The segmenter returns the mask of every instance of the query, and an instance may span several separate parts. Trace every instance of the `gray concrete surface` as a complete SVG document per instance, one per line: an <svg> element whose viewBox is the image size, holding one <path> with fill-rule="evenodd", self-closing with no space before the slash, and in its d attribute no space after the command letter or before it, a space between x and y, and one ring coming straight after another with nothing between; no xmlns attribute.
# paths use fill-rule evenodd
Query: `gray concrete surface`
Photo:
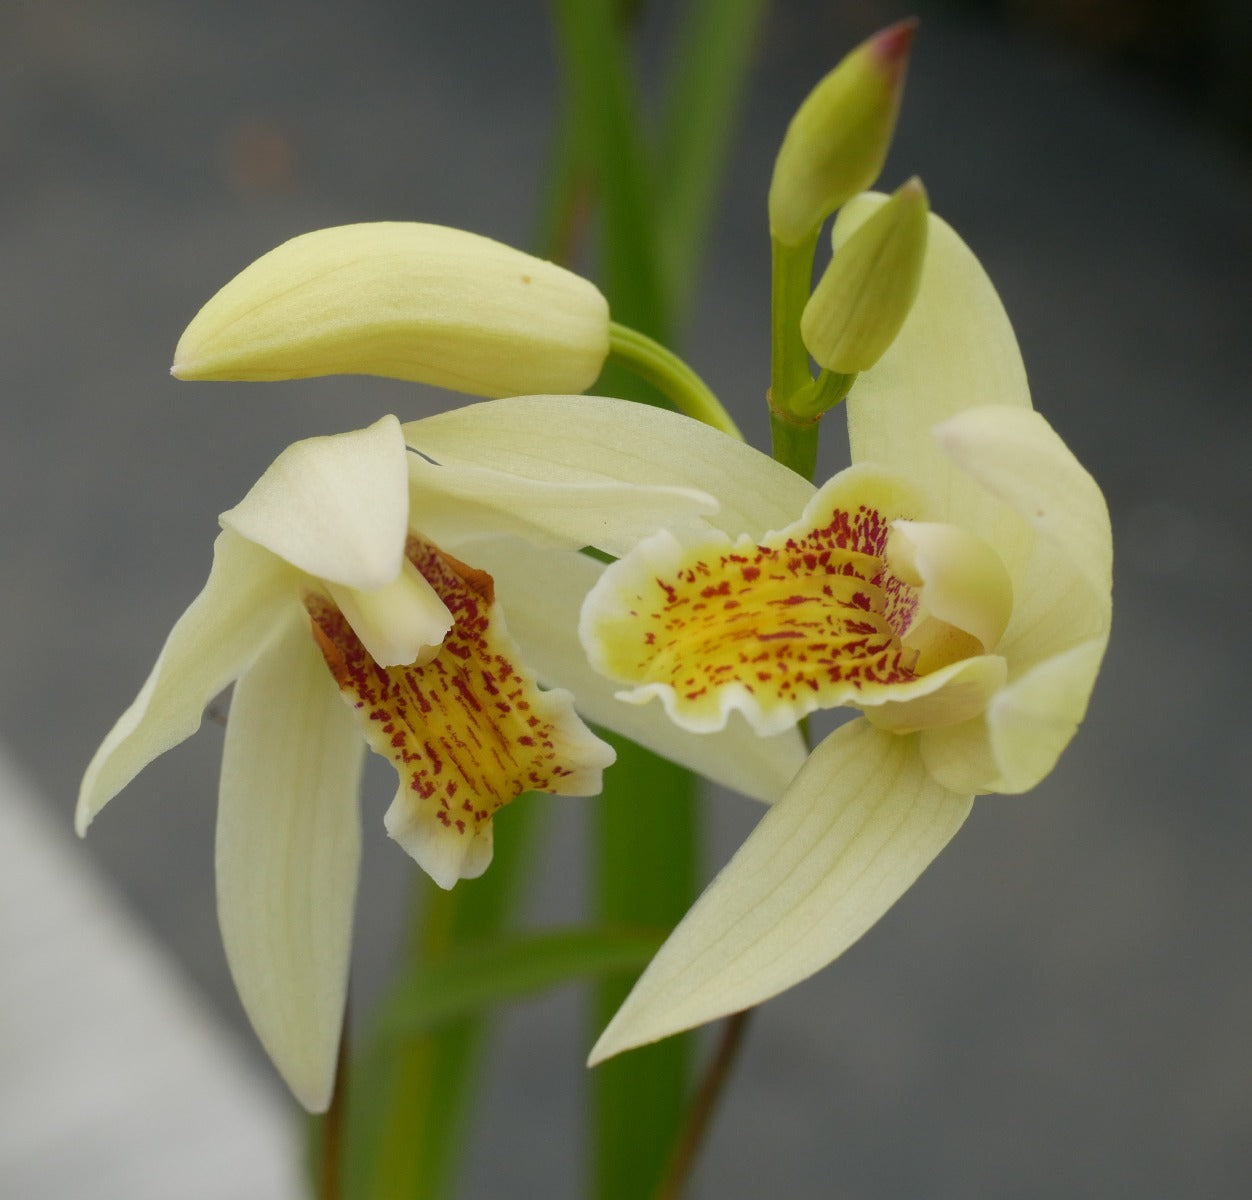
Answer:
<svg viewBox="0 0 1252 1200"><path fill-rule="evenodd" d="M1025 799L988 799L922 883L841 963L763 1009L697 1175L695 1196L1000 1197L1239 1197L1252 1189L1252 969L1248 957L1252 843L1245 683L1252 654L1246 609L1252 574L1248 301L1252 181L1245 155L1206 134L1136 82L1102 73L1076 54L926 10L887 186L920 172L936 207L966 236L997 280L1020 337L1038 404L1107 488L1117 542L1115 635L1088 722L1051 779ZM240 266L289 235L341 221L409 217L457 224L524 244L530 231L554 98L552 57L540 5L258 1L12 0L0 11L0 539L5 559L0 734L68 826L77 779L96 742L139 685L168 627L203 581L216 520L290 439L364 423L386 409L415 417L450 400L399 384L351 379L253 387L176 385L165 372L177 335L202 301ZM802 92L856 39L901 12L879 0L841 8L780 0L763 40L689 345L692 358L761 440L769 294L762 204L774 146ZM246 1037L218 943L212 897L212 821L220 731L214 727L152 767L96 825L85 847L194 982ZM466 1181L469 1196L578 1195L583 1039L578 997L563 995L514 1010L503 1023ZM371 774L357 960L360 992L368 997L388 963L412 869L382 833L386 772ZM568 909L582 887L581 804L566 802L534 910L543 918ZM710 866L723 860L753 819L746 804L719 801Z"/></svg>

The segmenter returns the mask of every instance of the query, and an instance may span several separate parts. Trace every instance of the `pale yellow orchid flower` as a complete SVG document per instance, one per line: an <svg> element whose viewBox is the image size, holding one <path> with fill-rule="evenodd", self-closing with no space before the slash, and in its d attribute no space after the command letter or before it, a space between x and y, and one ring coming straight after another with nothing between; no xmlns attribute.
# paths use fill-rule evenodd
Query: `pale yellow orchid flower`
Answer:
<svg viewBox="0 0 1252 1200"><path fill-rule="evenodd" d="M388 417L363 431L298 443L281 454L239 505L223 515L209 580L173 629L148 680L95 755L82 782L76 820L79 833L145 765L195 732L206 704L226 685L237 680L226 731L219 799L216 857L219 920L232 976L258 1036L300 1102L316 1111L329 1103L345 997L359 852L358 782L365 743L394 762L400 783L385 819L387 830L442 887L483 872L490 860L492 815L525 790L575 795L596 794L613 753L583 726L565 689L539 690L533 670L555 685L590 674L575 635L577 607L603 567L578 551L588 545L615 556L676 517L693 522L716 510L716 501L697 488L589 477L574 479L536 459L519 471L436 465L406 445L431 454L439 435ZM798 739L692 739L663 719L644 719L605 696L590 702L595 715L662 753L685 757L696 769L734 779L750 794L775 795L803 757ZM543 600L507 632L486 557L499 558L508 590L533 587ZM495 401L462 417L471 441L509 412L510 401ZM563 607L572 610L560 630L546 625ZM586 454L582 440L567 455Z"/></svg>
<svg viewBox="0 0 1252 1200"><path fill-rule="evenodd" d="M655 709L656 698L678 726L703 737L740 713L762 734L776 733L816 709L851 704L864 714L827 737L662 947L592 1051L591 1062L757 1004L820 970L853 943L908 889L964 822L978 793L1027 791L1050 771L1083 717L1108 637L1111 612L1111 536L1107 508L1095 482L1031 405L1020 355L998 297L973 255L944 222L932 217L918 299L893 346L859 381L848 406L853 465L817 491L795 477L785 489L790 515L777 521L777 473L764 457L732 467L711 494L739 504L742 523L702 532L689 526L652 535L605 571L584 602L581 633L593 665L619 684L618 699ZM838 243L882 200L861 197L846 209L834 233Z"/></svg>

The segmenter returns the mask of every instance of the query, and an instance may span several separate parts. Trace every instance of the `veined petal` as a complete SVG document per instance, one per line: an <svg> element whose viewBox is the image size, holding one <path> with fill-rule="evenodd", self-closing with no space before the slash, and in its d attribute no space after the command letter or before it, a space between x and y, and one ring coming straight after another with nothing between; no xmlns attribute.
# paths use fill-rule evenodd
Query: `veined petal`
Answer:
<svg viewBox="0 0 1252 1200"><path fill-rule="evenodd" d="M734 541L719 531L684 539L662 530L607 569L585 602L579 632L592 665L605 676L633 686L618 697L639 704L658 697L675 723L699 734L723 729L730 712L738 709L761 734L776 734L817 708L878 702L915 678L898 636L907 627L912 601L909 589L887 574L882 560L892 521L915 514L919 499L905 482L864 465L851 467L824 484L797 521L757 542L746 536Z"/></svg>
<svg viewBox="0 0 1252 1200"><path fill-rule="evenodd" d="M1032 410L992 407L970 408L934 429L934 438L945 454L965 472L1032 526L1042 536L1063 549L1076 571L1090 583L1093 601L1107 608L1111 602L1112 540L1108 510L1098 485L1042 416ZM1045 610L1051 607L1052 596L1035 594L1018 598L1017 607L1028 614L1030 604Z"/></svg>
<svg viewBox="0 0 1252 1200"><path fill-rule="evenodd" d="M590 1063L757 1004L807 978L843 953L887 911L945 846L969 814L971 798L949 792L933 780L922 765L915 739L882 732L860 720L839 728L817 747L785 796L769 810L742 847L708 887L658 953L592 1050Z"/></svg>
<svg viewBox="0 0 1252 1200"><path fill-rule="evenodd" d="M173 627L152 671L134 702L121 716L95 754L83 777L74 821L80 836L108 801L126 786L147 764L197 731L206 704L254 662L275 633L296 597L298 574L269 552L226 529L215 541L213 564L206 585Z"/></svg>
<svg viewBox="0 0 1252 1200"><path fill-rule="evenodd" d="M354 904L360 853L358 794L363 748L351 714L343 705L299 610L295 608L283 636L243 675L235 689L224 745L216 844L216 871L219 921L230 970L245 1010L260 1040L298 1100L312 1112L325 1111L332 1092L347 987Z"/></svg>
<svg viewBox="0 0 1252 1200"><path fill-rule="evenodd" d="M545 683L571 690L583 718L611 729L721 785L767 803L777 800L802 764L806 753L798 728L791 726L775 737L762 738L735 717L721 733L694 736L674 724L660 706L626 704L614 698L618 687L590 667L577 635L582 599L603 573L604 565L576 552L542 550L510 538L474 543L475 560L495 578L497 594L524 660Z"/></svg>
<svg viewBox="0 0 1252 1200"><path fill-rule="evenodd" d="M873 692L858 702L868 720L878 728L896 733L908 733L941 726L961 724L983 713L1007 680L1007 664L1000 655L980 655L956 662L889 689Z"/></svg>
<svg viewBox="0 0 1252 1200"><path fill-rule="evenodd" d="M313 576L357 588L377 590L396 579L403 559L409 512L408 456L398 419L388 415L364 430L300 441L286 448L236 507L221 515L221 523Z"/></svg>
<svg viewBox="0 0 1252 1200"><path fill-rule="evenodd" d="M876 365L859 376L847 401L852 461L869 461L905 473L930 496L929 518L971 529L1001 551L1012 574L1016 566L1001 549L1007 514L958 470L936 444L930 431L935 424L964 409L982 405L1030 407L1025 371L1013 331L995 289L972 252L945 222L931 214L926 253L918 294L900 333ZM841 212L834 229L834 242L838 247L887 197L869 194L854 198Z"/></svg>
<svg viewBox="0 0 1252 1200"><path fill-rule="evenodd" d="M745 532L756 536L789 523L815 493L812 484L744 443L689 418L656 408L602 396L517 396L487 405L471 405L406 424L405 433L409 445L445 466L479 466L540 480L569 483L615 482L688 487L713 496L721 507L708 523L734 534Z"/></svg>
<svg viewBox="0 0 1252 1200"><path fill-rule="evenodd" d="M577 392L593 384L609 352L609 305L592 283L562 268L492 240L465 231L426 224L381 221L320 230L290 240L251 264L217 293L191 322L176 348L173 373L183 379L282 379L334 374L365 373L420 381L486 397L547 390Z"/></svg>
<svg viewBox="0 0 1252 1200"><path fill-rule="evenodd" d="M613 762L613 751L589 732L574 713L571 695L561 691L541 692L508 637L490 576L454 559L415 535L409 539L407 555L451 611L455 621L436 656L424 665L385 668L372 661L339 610L318 594L310 593L305 599L323 655L346 698L354 705L367 742L396 766L401 782L385 821L389 833L442 888L483 873L492 858L491 824L494 813L527 790L566 795L593 795L601 789L601 771Z"/></svg>
<svg viewBox="0 0 1252 1200"><path fill-rule="evenodd" d="M921 736L922 756L933 777L948 786L983 792L1021 793L1031 789L1050 773L1084 717L1107 642L1105 635L1075 645L1036 664L994 695L983 716L956 727L926 730Z"/></svg>
<svg viewBox="0 0 1252 1200"><path fill-rule="evenodd" d="M535 543L576 549L592 545L614 556L626 553L639 539L665 526L699 527L718 510L716 499L693 488L609 482L578 483L537 480L482 467L435 465L410 454L412 523L440 545L452 546L487 535L512 533Z"/></svg>

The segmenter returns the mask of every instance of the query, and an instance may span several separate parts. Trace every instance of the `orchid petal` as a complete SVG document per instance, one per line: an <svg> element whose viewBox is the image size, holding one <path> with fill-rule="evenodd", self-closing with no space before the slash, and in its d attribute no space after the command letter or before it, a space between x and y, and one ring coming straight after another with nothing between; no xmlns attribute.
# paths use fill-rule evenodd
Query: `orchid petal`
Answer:
<svg viewBox="0 0 1252 1200"><path fill-rule="evenodd" d="M173 373L183 379L285 379L334 374L367 373L429 383L487 397L546 390L577 392L593 384L609 352L609 310L604 298L592 283L554 264L466 231L426 224L378 222L323 229L290 240L251 264L221 289L193 319L176 348Z"/></svg>
<svg viewBox="0 0 1252 1200"><path fill-rule="evenodd" d="M949 841L970 812L971 798L948 792L926 773L914 739L881 732L861 720L836 729L813 753L784 797L773 807L663 945L591 1052L590 1063L762 1002L820 970L861 937L912 884Z"/></svg>
<svg viewBox="0 0 1252 1200"><path fill-rule="evenodd" d="M375 662L383 667L428 661L443 641L453 622L452 614L427 580L406 560L395 580L381 588L369 591L328 584L327 591Z"/></svg>
<svg viewBox="0 0 1252 1200"><path fill-rule="evenodd" d="M693 488L606 482L579 483L538 480L473 466L442 467L410 455L412 522L436 542L449 547L483 536L484 529L494 534L515 534L537 544L577 549L590 545L614 555L624 554L641 538L666 525L700 526L718 510L716 499Z"/></svg>
<svg viewBox="0 0 1252 1200"><path fill-rule="evenodd" d="M405 425L409 445L445 466L479 466L545 481L573 483L609 482L690 487L712 495L722 507L708 522L731 533L757 534L789 524L813 494L813 486L798 475L736 439L686 417L649 406L597 396L526 396L459 408Z"/></svg>
<svg viewBox="0 0 1252 1200"><path fill-rule="evenodd" d="M173 627L149 676L134 702L120 717L91 760L81 784L75 820L77 832L82 836L95 815L149 763L193 734L199 727L205 706L256 659L279 627L284 610L293 603L298 575L270 553L226 529L215 541L213 563L206 585Z"/></svg>
<svg viewBox="0 0 1252 1200"><path fill-rule="evenodd" d="M928 770L944 786L981 792L1020 793L1031 789L1050 773L1084 717L1108 638L1101 636L1081 643L1041 661L998 692L991 701L984 715L958 726L925 730L921 735L921 751Z"/></svg>
<svg viewBox="0 0 1252 1200"><path fill-rule="evenodd" d="M407 532L409 503L407 454L398 419L388 415L368 428L339 435L305 439L286 448L236 507L221 515L221 523L311 575L356 588L378 589L394 581L400 570Z"/></svg>
<svg viewBox="0 0 1252 1200"><path fill-rule="evenodd" d="M216 866L219 923L232 976L244 1007L263 1045L297 1098L310 1111L324 1111L331 1097L347 987L353 912L360 852L357 798L363 748L352 715L336 691L304 619L296 619L237 683L225 738L217 825Z"/></svg>
<svg viewBox="0 0 1252 1200"><path fill-rule="evenodd" d="M1008 506L1053 545L1061 547L1072 566L1090 585L1095 603L1107 609L1111 592L1112 539L1107 507L1098 485L1042 416L1032 410L984 407L968 409L934 429L936 444L963 471ZM1036 611L1052 608L1053 596L1046 591L1017 597L1015 621L1032 620Z"/></svg>
<svg viewBox="0 0 1252 1200"><path fill-rule="evenodd" d="M1004 511L951 464L932 439L932 426L965 408L982 405L1030 406L1029 389L1015 336L995 289L974 255L948 224L932 214L921 281L915 302L897 338L876 365L858 377L847 402L852 461L868 461L902 471L929 494L932 504L927 517L972 529L1000 551L1012 574L1015 564L1002 547L1006 524ZM834 229L834 242L839 246L887 197L868 194L853 199L842 211Z"/></svg>
<svg viewBox="0 0 1252 1200"><path fill-rule="evenodd" d="M774 737L761 738L736 717L721 733L694 736L675 726L659 706L635 706L615 699L616 685L591 668L577 635L581 601L604 571L603 565L582 554L538 549L514 539L495 539L474 544L475 561L492 574L513 635L525 661L545 683L570 689L584 718L611 729L725 787L768 803L780 796L803 762L806 753L798 729L793 726Z"/></svg>

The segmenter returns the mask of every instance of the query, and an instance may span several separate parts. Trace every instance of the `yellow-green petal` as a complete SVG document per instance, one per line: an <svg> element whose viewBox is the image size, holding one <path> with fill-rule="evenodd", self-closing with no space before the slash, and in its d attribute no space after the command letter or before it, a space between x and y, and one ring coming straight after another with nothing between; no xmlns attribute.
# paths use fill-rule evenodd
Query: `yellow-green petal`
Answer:
<svg viewBox="0 0 1252 1200"><path fill-rule="evenodd" d="M590 1063L759 1003L805 979L838 957L886 912L948 843L970 811L971 800L941 787L924 769L914 738L881 732L861 720L839 728L818 746L784 797L767 814L664 944L592 1050Z"/></svg>
<svg viewBox="0 0 1252 1200"><path fill-rule="evenodd" d="M619 483L691 488L715 497L720 507L707 523L736 535L745 531L757 536L792 522L815 492L813 485L752 447L692 419L657 408L598 396L539 395L514 397L486 404L470 405L404 425L408 445L447 467L485 467L531 479L570 483Z"/></svg>
<svg viewBox="0 0 1252 1200"><path fill-rule="evenodd" d="M201 309L184 333L176 349L173 373L181 379L277 380L336 374L373 374L423 382L486 397L542 391L579 392L594 382L610 350L608 304L592 283L560 267L479 235L426 223L379 222L324 229L292 239L252 263L226 285Z"/></svg>

